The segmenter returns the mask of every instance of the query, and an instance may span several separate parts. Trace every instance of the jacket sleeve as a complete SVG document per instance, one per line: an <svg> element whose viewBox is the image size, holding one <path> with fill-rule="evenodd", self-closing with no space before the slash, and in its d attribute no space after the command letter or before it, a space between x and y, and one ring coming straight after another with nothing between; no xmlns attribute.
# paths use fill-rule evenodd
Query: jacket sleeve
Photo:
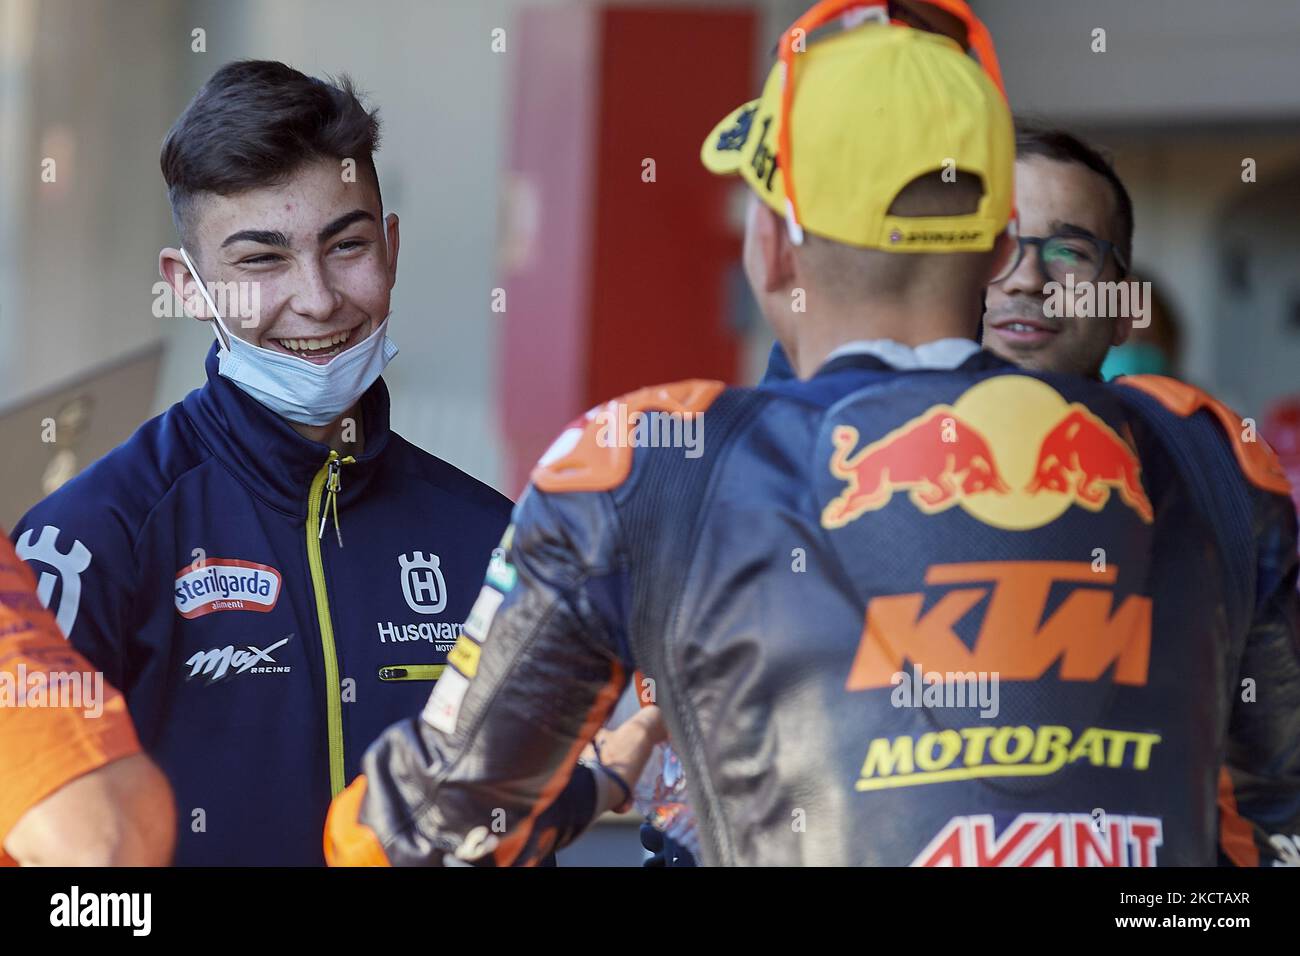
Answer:
<svg viewBox="0 0 1300 956"><path fill-rule="evenodd" d="M1226 773L1221 789L1221 842L1225 855L1239 865L1300 864L1300 638L1297 633L1297 521L1290 499L1282 494L1251 487L1258 556L1256 610L1245 641L1234 690Z"/></svg>
<svg viewBox="0 0 1300 956"><path fill-rule="evenodd" d="M116 687L129 692L126 641L130 633L131 575L135 565L132 537L127 520L105 496L90 494L87 482L79 479L37 504L13 529L12 538L18 557L25 561L36 578L38 599L54 615L59 631Z"/></svg>
<svg viewBox="0 0 1300 956"><path fill-rule="evenodd" d="M65 642L50 614L35 597L33 577L4 539L0 539L0 782L0 848L10 830L30 808L67 783L110 762L141 750L121 695L92 670L91 666ZM20 693L28 703L36 687L44 687L48 706L14 706ZM72 706L53 706L53 693ZM0 865L10 862L0 849Z"/></svg>
<svg viewBox="0 0 1300 956"><path fill-rule="evenodd" d="M632 671L615 618L604 600L592 597L620 577L603 551L612 549L604 523L612 520L606 494L548 495L530 487L515 510L514 523L488 570L486 583L422 715L391 726L365 755L362 775L334 802L325 830L326 857L332 865L437 865L462 861L490 865L532 864L588 826L595 806L594 785L587 770L571 784L577 757L611 713Z"/></svg>

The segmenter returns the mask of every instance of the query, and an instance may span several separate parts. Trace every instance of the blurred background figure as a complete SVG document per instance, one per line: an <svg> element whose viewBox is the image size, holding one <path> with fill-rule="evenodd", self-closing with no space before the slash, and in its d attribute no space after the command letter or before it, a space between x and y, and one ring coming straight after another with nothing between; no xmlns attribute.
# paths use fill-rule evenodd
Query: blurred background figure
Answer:
<svg viewBox="0 0 1300 956"><path fill-rule="evenodd" d="M1122 375L1155 374L1181 378L1180 365L1181 335L1178 322L1158 284L1152 281L1148 305L1150 322L1146 325L1133 327L1124 343L1110 349L1101 367L1101 378L1108 380ZM1152 280L1139 272L1132 276L1137 283Z"/></svg>
<svg viewBox="0 0 1300 956"><path fill-rule="evenodd" d="M0 443L0 526L8 527L33 504L201 383L207 330L162 308L155 256L173 232L157 161L158 147L171 121L218 64L240 57L279 59L312 75L351 73L384 108L388 131L378 165L386 200L402 217L406 276L391 300L402 358L391 367L392 426L412 441L512 497L522 488L528 469L563 425L597 401L651 383L701 376L751 383L761 377L770 345L739 271L744 188L710 176L698 164L698 144L716 118L762 82L777 37L808 5L807 0L674 0L670 3L570 0L327 0L0 0ZM996 40L1013 111L1041 116L1109 149L1133 199L1142 268L1159 279L1182 329L1176 371L1259 421L1271 404L1300 390L1300 122L1300 7L1291 0L1256 0L1248 10L1211 0L1139 5L1126 0L974 0ZM633 826L626 853L639 857Z"/></svg>
<svg viewBox="0 0 1300 956"><path fill-rule="evenodd" d="M1261 430L1264 439L1273 447L1292 486L1292 497L1300 513L1300 392L1276 402L1268 411Z"/></svg>

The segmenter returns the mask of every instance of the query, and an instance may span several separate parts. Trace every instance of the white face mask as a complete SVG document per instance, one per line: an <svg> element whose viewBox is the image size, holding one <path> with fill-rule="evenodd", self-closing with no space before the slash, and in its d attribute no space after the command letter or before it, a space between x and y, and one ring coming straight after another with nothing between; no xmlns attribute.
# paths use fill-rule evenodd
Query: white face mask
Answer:
<svg viewBox="0 0 1300 956"><path fill-rule="evenodd" d="M374 382L399 350L387 336L388 317L364 340L322 365L251 344L233 335L225 325L210 294L185 250L181 248L180 253L214 317L213 330L219 345L219 373L257 401L289 421L317 426L330 424L355 403Z"/></svg>

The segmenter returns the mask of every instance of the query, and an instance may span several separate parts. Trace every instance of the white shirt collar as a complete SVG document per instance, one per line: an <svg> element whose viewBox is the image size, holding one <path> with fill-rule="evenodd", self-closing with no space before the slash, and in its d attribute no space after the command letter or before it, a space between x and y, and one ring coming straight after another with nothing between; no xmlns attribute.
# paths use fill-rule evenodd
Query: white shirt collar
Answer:
<svg viewBox="0 0 1300 956"><path fill-rule="evenodd" d="M980 346L970 339L958 338L945 338L921 344L914 349L891 339L857 340L846 343L832 351L823 362L823 366L834 359L851 354L871 354L895 369L953 369L965 362L970 356L980 351Z"/></svg>

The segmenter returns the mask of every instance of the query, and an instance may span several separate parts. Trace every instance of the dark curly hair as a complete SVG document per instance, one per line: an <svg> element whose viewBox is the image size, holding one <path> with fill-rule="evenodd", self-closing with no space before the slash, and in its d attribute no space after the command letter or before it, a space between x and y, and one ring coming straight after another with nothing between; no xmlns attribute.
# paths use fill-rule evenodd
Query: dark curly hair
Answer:
<svg viewBox="0 0 1300 956"><path fill-rule="evenodd" d="M379 189L373 158L381 137L378 110L366 110L346 75L333 82L308 76L278 61L244 60L226 63L204 84L172 126L161 145L160 166L168 188L174 223L184 242L191 239L193 200L204 192L225 196L284 181L305 163L324 158L354 160Z"/></svg>
<svg viewBox="0 0 1300 956"><path fill-rule="evenodd" d="M1107 154L1064 129L1048 127L1029 120L1018 120L1016 124L1016 153L1018 160L1030 156L1039 156L1056 161L1077 163L1093 171L1107 181L1115 196L1118 221L1117 226L1117 241L1124 263L1131 265L1134 216L1131 198Z"/></svg>

